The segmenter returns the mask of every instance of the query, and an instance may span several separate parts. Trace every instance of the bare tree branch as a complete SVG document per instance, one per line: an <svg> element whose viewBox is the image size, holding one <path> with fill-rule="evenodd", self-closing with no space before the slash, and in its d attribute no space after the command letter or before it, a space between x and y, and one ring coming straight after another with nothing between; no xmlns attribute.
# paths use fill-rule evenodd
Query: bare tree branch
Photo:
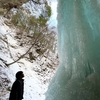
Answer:
<svg viewBox="0 0 100 100"><path fill-rule="evenodd" d="M6 61L4 59L0 58L0 59L7 67Z"/></svg>
<svg viewBox="0 0 100 100"><path fill-rule="evenodd" d="M9 43L4 39L0 37L0 39L6 43L7 44Z"/></svg>
<svg viewBox="0 0 100 100"><path fill-rule="evenodd" d="M38 35L34 42L31 46L31 47L26 51L27 52L22 55L16 60L15 61L5 65L9 66L17 62L25 56L31 49L35 44L37 42L38 38L39 35Z"/></svg>

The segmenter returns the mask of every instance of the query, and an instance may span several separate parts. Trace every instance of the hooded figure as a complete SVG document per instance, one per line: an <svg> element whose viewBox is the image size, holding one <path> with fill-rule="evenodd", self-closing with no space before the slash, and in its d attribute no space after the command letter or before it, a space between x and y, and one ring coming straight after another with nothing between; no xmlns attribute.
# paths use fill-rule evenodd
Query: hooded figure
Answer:
<svg viewBox="0 0 100 100"><path fill-rule="evenodd" d="M22 79L24 76L23 72L22 71L18 71L16 74L16 79L12 86L10 95L9 100L22 100L23 99L23 95L24 85L24 80Z"/></svg>

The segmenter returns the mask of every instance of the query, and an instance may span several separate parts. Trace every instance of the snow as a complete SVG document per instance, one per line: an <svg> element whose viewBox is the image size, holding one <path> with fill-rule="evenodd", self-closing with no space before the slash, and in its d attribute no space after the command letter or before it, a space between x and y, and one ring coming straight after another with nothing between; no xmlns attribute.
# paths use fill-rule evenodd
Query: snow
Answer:
<svg viewBox="0 0 100 100"><path fill-rule="evenodd" d="M50 6L51 6L52 14L48 23L50 23L50 26L57 26L57 1L56 0L52 0Z"/></svg>
<svg viewBox="0 0 100 100"><path fill-rule="evenodd" d="M15 81L15 76L16 72L21 70L22 71L23 71L25 76L24 79L24 84L25 82L24 88L25 86L24 91L24 99L22 100L45 100L45 93L47 89L49 82L43 83L43 79L44 81L45 79L36 73L37 72L33 70L38 67L39 65L40 67L40 63L34 62L30 62L25 59L21 59L19 62L14 64L7 67L6 67L5 63L1 60L0 61L0 72L4 73L6 74L0 74L0 77L3 79L10 80L7 84L6 88L11 87L13 82ZM0 48L0 59L1 57L4 61L5 59L7 63L9 63L14 62L12 61L18 57L15 56L19 51L22 55L25 51L24 50L28 48L21 49L23 48L19 47L18 46L18 45L16 41L16 39L15 41L13 37L14 33L14 30L10 28L4 24L4 18L2 17L0 17L0 37L4 37L5 34L7 38L7 42L8 41L10 45L15 46L16 46L16 48L10 47L8 48L7 44L5 43L1 40L0 41L0 46L3 46L1 47ZM5 93L0 95L0 100L8 100L9 96L9 94L10 92L5 89ZM8 50L13 51L11 52L12 58L11 57L9 53L8 54ZM52 76L48 76L48 75L44 78L50 79L50 77L53 77ZM41 59L44 60L41 62L44 62L45 59ZM46 65L43 66L46 67Z"/></svg>

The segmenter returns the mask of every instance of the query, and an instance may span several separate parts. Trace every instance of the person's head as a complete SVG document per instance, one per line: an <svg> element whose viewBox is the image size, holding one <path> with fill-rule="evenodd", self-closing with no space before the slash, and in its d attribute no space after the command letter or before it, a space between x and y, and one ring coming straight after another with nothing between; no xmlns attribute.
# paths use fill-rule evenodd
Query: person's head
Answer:
<svg viewBox="0 0 100 100"><path fill-rule="evenodd" d="M16 79L21 79L25 76L24 75L22 71L18 71L16 74Z"/></svg>

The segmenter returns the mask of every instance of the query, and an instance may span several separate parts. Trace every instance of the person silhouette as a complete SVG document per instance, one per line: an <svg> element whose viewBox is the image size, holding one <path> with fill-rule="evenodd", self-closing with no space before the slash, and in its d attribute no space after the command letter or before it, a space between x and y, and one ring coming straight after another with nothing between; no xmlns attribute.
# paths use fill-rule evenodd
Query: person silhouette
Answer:
<svg viewBox="0 0 100 100"><path fill-rule="evenodd" d="M21 79L25 76L24 75L22 71L18 71L15 76L16 76L16 79L12 86L9 98L9 100L22 100L23 99L24 85L24 79Z"/></svg>

